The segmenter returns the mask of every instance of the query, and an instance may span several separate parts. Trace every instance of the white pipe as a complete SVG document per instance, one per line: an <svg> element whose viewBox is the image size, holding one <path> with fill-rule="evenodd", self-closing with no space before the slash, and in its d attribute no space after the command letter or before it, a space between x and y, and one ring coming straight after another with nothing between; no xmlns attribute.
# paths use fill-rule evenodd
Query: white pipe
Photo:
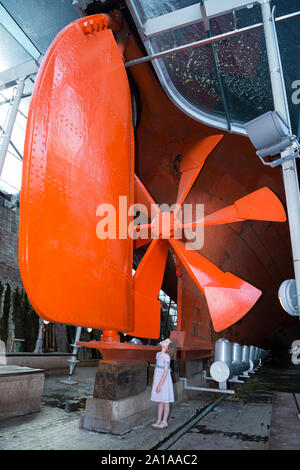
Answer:
<svg viewBox="0 0 300 470"><path fill-rule="evenodd" d="M268 59L274 105L275 110L281 114L290 127L290 119L282 69L275 26L272 16L270 4L270 0L260 0L261 6ZM300 202L299 185L297 173L297 168L295 158L282 163L282 173L285 191L292 250L298 301L298 315L300 315ZM295 152L292 145L280 154L282 158Z"/></svg>
<svg viewBox="0 0 300 470"><path fill-rule="evenodd" d="M224 389L220 389L204 387L200 387L188 386L187 383L187 378L183 377L179 377L179 380L184 382L184 390L203 391L207 392L224 393L231 394L235 394L235 391L233 390Z"/></svg>
<svg viewBox="0 0 300 470"><path fill-rule="evenodd" d="M8 148L11 138L12 133L16 118L19 106L23 92L25 84L25 78L18 80L18 84L15 97L11 108L8 120L6 127L3 132L3 137L0 149L0 176L1 176Z"/></svg>

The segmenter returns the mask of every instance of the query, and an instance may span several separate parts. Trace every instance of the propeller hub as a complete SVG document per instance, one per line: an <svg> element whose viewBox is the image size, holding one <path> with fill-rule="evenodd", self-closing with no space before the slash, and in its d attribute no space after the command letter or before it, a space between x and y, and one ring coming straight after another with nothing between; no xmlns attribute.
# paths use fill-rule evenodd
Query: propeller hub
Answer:
<svg viewBox="0 0 300 470"><path fill-rule="evenodd" d="M151 224L151 228L152 238L169 239L174 237L174 232L177 226L176 221L174 223L174 214L171 212L160 212L153 220Z"/></svg>

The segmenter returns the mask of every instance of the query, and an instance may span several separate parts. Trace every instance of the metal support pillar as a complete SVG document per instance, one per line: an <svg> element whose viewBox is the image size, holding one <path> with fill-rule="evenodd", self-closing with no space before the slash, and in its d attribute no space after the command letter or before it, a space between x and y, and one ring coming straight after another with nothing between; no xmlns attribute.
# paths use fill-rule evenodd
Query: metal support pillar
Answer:
<svg viewBox="0 0 300 470"><path fill-rule="evenodd" d="M68 378L65 380L63 379L59 382L64 383L70 385L76 384L77 382L72 380L72 375L74 371L76 364L80 361L77 358L78 349L81 347L76 344L80 339L82 328L83 327L77 327L76 330L76 334L74 342L74 344L72 344L73 348L72 356L68 361L70 365L69 374Z"/></svg>
<svg viewBox="0 0 300 470"><path fill-rule="evenodd" d="M12 133L16 118L19 106L23 93L26 78L18 80L18 84L15 97L9 114L7 125L3 131L1 144L0 151L0 176L1 176L8 148L11 138Z"/></svg>
<svg viewBox="0 0 300 470"><path fill-rule="evenodd" d="M265 39L268 59L272 90L274 105L275 110L281 114L290 128L291 129L288 105L281 62L274 19L271 11L270 0L262 0L260 1L263 20ZM300 315L300 201L299 186L296 162L294 158L281 164L286 198L292 250L298 301L298 315ZM295 151L292 145L281 153L281 158L285 157Z"/></svg>
<svg viewBox="0 0 300 470"><path fill-rule="evenodd" d="M236 391L227 389L227 385L226 382L222 382L221 384L222 384L219 389L206 387L187 386L187 378L183 377L179 377L179 380L184 382L184 390L202 391L207 392L220 393L235 394L235 392Z"/></svg>
<svg viewBox="0 0 300 470"><path fill-rule="evenodd" d="M240 376L234 376L233 378L228 380L228 382L237 383L244 383L244 381L239 379L238 377Z"/></svg>
<svg viewBox="0 0 300 470"><path fill-rule="evenodd" d="M44 322L42 318L39 318L39 327L38 336L35 347L34 352L35 353L41 354L42 353L43 337L43 333L42 331L44 327Z"/></svg>
<svg viewBox="0 0 300 470"><path fill-rule="evenodd" d="M240 376L243 378L250 378L249 373L248 375L248 371L244 371Z"/></svg>

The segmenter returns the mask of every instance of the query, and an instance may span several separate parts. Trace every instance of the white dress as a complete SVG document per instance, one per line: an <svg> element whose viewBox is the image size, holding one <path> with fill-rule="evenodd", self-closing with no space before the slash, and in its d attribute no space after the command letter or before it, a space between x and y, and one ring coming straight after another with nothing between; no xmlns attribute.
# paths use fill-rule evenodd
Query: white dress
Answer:
<svg viewBox="0 0 300 470"><path fill-rule="evenodd" d="M152 389L151 394L151 400L157 402L174 402L174 398L173 385L172 381L170 368L169 368L166 376L159 393L156 392L156 389L159 383L164 372L164 362L167 361L170 365L170 357L167 353L160 352L156 354L156 365L154 373Z"/></svg>

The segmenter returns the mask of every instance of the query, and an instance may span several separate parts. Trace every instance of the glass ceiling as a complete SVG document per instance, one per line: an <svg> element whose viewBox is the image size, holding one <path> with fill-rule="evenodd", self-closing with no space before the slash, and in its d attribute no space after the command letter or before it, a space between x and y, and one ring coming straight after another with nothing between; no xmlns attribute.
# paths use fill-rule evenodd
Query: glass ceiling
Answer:
<svg viewBox="0 0 300 470"><path fill-rule="evenodd" d="M239 133L245 133L243 124L261 114L274 109L263 28L258 28L224 40L179 52L152 61L159 80L169 97L185 112L195 119L217 128L224 129ZM143 40L149 55L187 44L213 36L262 22L261 9L259 5L254 5L250 8L246 7L212 18L207 22L198 22L181 27L177 25L166 32L147 35L151 19L193 5L200 10L199 1L187 0L126 0L134 16L140 31L146 31ZM300 128L299 112L300 86L300 63L298 59L300 51L300 16L276 24L293 131L299 138ZM299 0L272 0L271 7L276 6L276 17L295 12L300 10ZM160 24L164 24L164 20L168 15L159 19ZM147 22L148 30L143 27Z"/></svg>
<svg viewBox="0 0 300 470"><path fill-rule="evenodd" d="M263 28L252 30L225 40L183 51L152 61L154 68L163 87L168 95L180 109L195 119L214 127L238 133L244 133L243 124L265 112L274 109L263 30ZM0 73L44 54L54 37L65 25L78 18L78 12L72 5L71 0L1 0L0 5ZM193 11L193 16L201 9L199 1L191 0L126 0L149 55L240 28L262 22L260 6L254 4L252 8L243 8L212 18L207 22L191 20L182 25L180 14L175 27L167 28L162 32L146 36L144 26L156 21L155 27L159 29L165 18L185 8ZM300 60L300 17L280 22L276 24L293 132L300 138ZM8 192L15 193L20 189L22 158L27 115L34 78L32 75L27 80L3 171L0 178L0 187ZM10 105L10 101L15 91L13 87L6 89L0 86L0 131L5 125ZM273 0L271 5L276 7L276 17L300 11L299 0ZM216 5L222 4L217 0L205 0L205 6L210 2ZM239 0L225 0L224 5L237 3Z"/></svg>
<svg viewBox="0 0 300 470"><path fill-rule="evenodd" d="M52 41L59 31L68 24L78 18L78 12L74 8L71 1L67 0L1 0L0 5L0 74L10 69L23 64L31 60L36 60L44 54ZM11 194L18 193L21 187L22 167L22 159L28 110L34 83L34 75L26 79L25 86L17 115L0 180L0 189ZM12 100L16 91L16 86L6 88L0 84L0 137L8 118Z"/></svg>
<svg viewBox="0 0 300 470"><path fill-rule="evenodd" d="M163 15L185 7L193 5L199 3L199 0L140 0L136 0L135 3L138 9L141 18L143 22L148 19Z"/></svg>

